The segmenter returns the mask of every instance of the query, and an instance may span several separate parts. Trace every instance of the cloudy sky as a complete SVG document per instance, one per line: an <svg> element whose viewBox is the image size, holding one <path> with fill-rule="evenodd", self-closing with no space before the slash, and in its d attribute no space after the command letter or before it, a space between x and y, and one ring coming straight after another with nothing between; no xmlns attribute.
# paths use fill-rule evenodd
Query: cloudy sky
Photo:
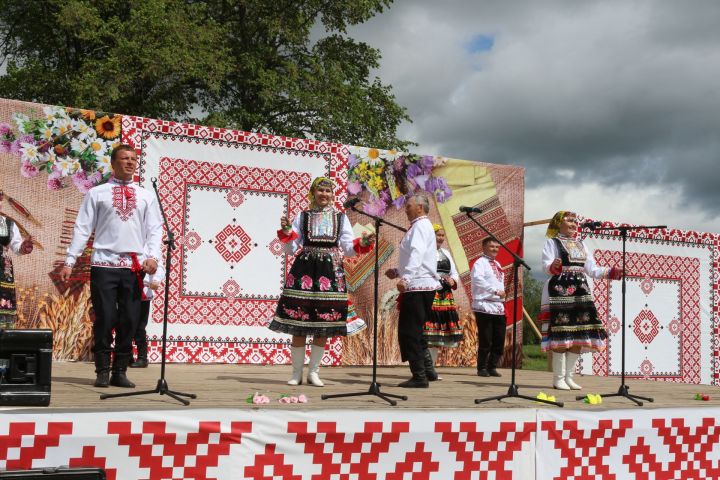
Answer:
<svg viewBox="0 0 720 480"><path fill-rule="evenodd" d="M399 136L418 142L416 152L526 167L526 221L549 218L556 210L569 209L597 219L720 232L720 1L567 1L395 0L390 9L348 33L382 51L383 60L377 76L393 86L398 102L406 107L414 123L402 125ZM538 265L544 227L526 228L526 256L532 265Z"/></svg>

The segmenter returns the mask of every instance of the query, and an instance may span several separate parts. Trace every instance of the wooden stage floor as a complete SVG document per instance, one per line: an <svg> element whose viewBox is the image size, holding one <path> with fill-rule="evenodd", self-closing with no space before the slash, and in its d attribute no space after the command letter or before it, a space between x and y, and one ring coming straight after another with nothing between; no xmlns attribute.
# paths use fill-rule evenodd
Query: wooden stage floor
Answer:
<svg viewBox="0 0 720 480"><path fill-rule="evenodd" d="M322 400L320 395L368 391L372 375L372 367L322 367L320 373L325 384L323 388L305 385L294 387L286 385L290 370L290 366L167 364L166 379L172 390L197 394L189 407L184 407L171 398L157 394L100 400L100 393L119 393L131 390L112 387L103 389L93 387L94 374L92 363L56 362L53 366L52 396L49 409L76 410L148 410L182 408L268 408L314 410L319 409L382 409L386 408L425 409L549 408L558 408L516 398L475 404L474 399L507 393L511 370L501 370L503 378L481 378L476 376L474 368L438 368L442 380L432 383L429 389L405 389L397 387L398 383L410 377L406 366L379 367L377 376L382 392L408 396L408 401L400 401L394 408L381 399L370 395L358 397ZM560 392L547 387L551 384L551 372L517 370L517 383L521 394L535 397L541 390L565 402L565 409L609 409L720 406L720 387L702 386L639 380L627 380L631 393L654 398L655 402L639 407L625 398L606 398L601 405L589 405L575 399L577 392ZM616 393L621 379L590 376L577 376L576 380L585 388L580 393ZM135 390L154 389L160 374L160 365L151 365L146 369L130 369L128 377L138 385ZM281 405L277 400L282 394L296 395L304 393L310 399L306 405ZM271 404L257 406L246 403L246 397L256 391L270 396ZM693 398L697 392L710 395L710 401L697 401Z"/></svg>

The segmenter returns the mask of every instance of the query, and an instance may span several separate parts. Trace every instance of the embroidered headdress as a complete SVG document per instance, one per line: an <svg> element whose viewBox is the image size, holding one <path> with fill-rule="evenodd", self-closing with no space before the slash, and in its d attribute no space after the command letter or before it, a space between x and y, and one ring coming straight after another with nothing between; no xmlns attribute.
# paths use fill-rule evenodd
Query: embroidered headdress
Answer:
<svg viewBox="0 0 720 480"><path fill-rule="evenodd" d="M546 234L546 238L553 238L557 236L559 232L561 224L566 216L576 216L576 213L569 211L558 211L553 217L550 222L547 229Z"/></svg>
<svg viewBox="0 0 720 480"><path fill-rule="evenodd" d="M334 190L335 184L330 178L321 176L314 179L308 192L307 197L310 201L311 207L314 203L314 193L317 188L321 187L329 187Z"/></svg>

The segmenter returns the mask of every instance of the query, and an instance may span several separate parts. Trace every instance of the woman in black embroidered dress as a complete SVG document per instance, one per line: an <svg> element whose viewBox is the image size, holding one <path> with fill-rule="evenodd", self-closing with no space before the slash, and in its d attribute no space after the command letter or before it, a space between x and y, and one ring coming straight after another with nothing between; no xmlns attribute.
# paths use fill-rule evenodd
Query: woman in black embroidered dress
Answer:
<svg viewBox="0 0 720 480"><path fill-rule="evenodd" d="M565 211L556 212L547 230L542 262L544 269L551 276L545 284L542 295L540 317L543 335L541 346L543 351L552 351L554 380L553 387L562 390L577 390L582 388L573 380L575 365L580 353L587 351L603 351L606 347L607 334L594 304L591 290L587 280L587 276L597 279L622 279L622 272L616 267L598 267L582 241L576 238L578 226L576 213Z"/></svg>
<svg viewBox="0 0 720 480"><path fill-rule="evenodd" d="M278 303L275 315L269 325L270 330L293 335L291 346L293 372L288 384L295 385L302 383L302 374L307 336L313 336L307 381L316 386L324 386L318 374L327 337L347 335L348 298L342 260L344 256L351 256L371 250L375 235L364 236L355 240L349 219L344 213L336 211L332 206L334 184L329 178L319 177L313 181L310 192L310 208L298 214L292 225L286 217L281 218L281 228L278 232L279 239L285 243L286 253L291 254L298 252L286 280L284 289Z"/></svg>
<svg viewBox="0 0 720 480"><path fill-rule="evenodd" d="M451 255L449 251L441 247L445 240L445 231L440 224L434 224L433 228L435 232L438 258L437 269L442 288L436 291L432 306L431 314L423 329L423 335L427 341L433 365L426 365L426 369L433 367L437 359L438 347L457 347L462 340L463 335L457 310L452 291L458 287L459 275Z"/></svg>
<svg viewBox="0 0 720 480"><path fill-rule="evenodd" d="M18 228L12 220L0 214L0 329L10 329L14 327L17 316L16 290L12 260L11 261L10 251L16 254L28 254L32 252L33 248L33 244L31 239L23 240L21 236Z"/></svg>

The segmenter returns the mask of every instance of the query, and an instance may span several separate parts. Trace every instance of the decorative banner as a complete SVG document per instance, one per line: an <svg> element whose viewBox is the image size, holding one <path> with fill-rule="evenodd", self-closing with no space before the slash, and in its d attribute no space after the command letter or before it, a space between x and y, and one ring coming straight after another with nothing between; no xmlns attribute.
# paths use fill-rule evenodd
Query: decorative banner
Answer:
<svg viewBox="0 0 720 480"><path fill-rule="evenodd" d="M626 271L625 364L626 375L630 377L699 384L718 384L718 261L720 254L717 235L675 230L663 232L630 231L627 241ZM607 352L582 355L582 373L617 376L621 374L622 348L622 308L621 281L595 280L594 295L599 314L605 323L610 338ZM622 241L620 236L604 234L589 234L585 241L599 265L620 267L622 263ZM617 226L609 222L608 227Z"/></svg>
<svg viewBox="0 0 720 480"><path fill-rule="evenodd" d="M349 415L343 410L293 411L261 408L256 410L210 409L52 414L15 412L0 414L0 471L60 466L104 468L109 480L156 480L177 479L256 480L274 478L300 480L344 478L366 480L417 478L431 480L464 479L571 480L628 478L665 480L720 478L720 408L617 410L591 412L543 408L464 410L358 410Z"/></svg>
<svg viewBox="0 0 720 480"><path fill-rule="evenodd" d="M458 215L456 202L490 202L492 230L517 242L522 231L523 169L400 152L200 126L146 118L0 99L0 170L4 195L0 208L16 216L20 227L35 240L37 248L31 255L15 258L19 314L16 326L23 328L51 328L55 333L54 353L57 359L90 359L93 317L89 297L89 247L79 259L69 282L60 281L59 275L82 197L89 188L106 181L111 172L109 154L121 142L134 146L141 160L136 181L150 190L154 179L177 243L170 269L167 360L171 362L289 363L288 336L271 332L267 327L293 258L286 256L276 234L280 216L293 217L307 205L307 191L314 176L329 176L336 182L335 206L340 209L347 194L362 194L362 209L404 226L407 222L402 208L410 193L424 192L439 205L453 206L448 216L432 207L431 220L446 225L451 251L461 267L478 255L478 233ZM368 292L374 267L372 254L346 260L348 284L359 316L371 319L374 296ZM371 328L351 339L333 339L328 345L323 363L340 364L344 357L357 364L370 363L367 346ZM164 295L154 298L148 327L150 361L159 362ZM440 358L447 365L467 365L474 361L476 334L469 323L464 347ZM397 262L397 245L402 237L383 229L378 245L383 272ZM382 338L386 363L398 363L396 335L391 326ZM393 285L382 275L381 284L384 312L393 301ZM456 301L464 317L470 317L468 299L459 289ZM368 224L368 219L350 211L352 223ZM457 219L461 235L454 233Z"/></svg>

